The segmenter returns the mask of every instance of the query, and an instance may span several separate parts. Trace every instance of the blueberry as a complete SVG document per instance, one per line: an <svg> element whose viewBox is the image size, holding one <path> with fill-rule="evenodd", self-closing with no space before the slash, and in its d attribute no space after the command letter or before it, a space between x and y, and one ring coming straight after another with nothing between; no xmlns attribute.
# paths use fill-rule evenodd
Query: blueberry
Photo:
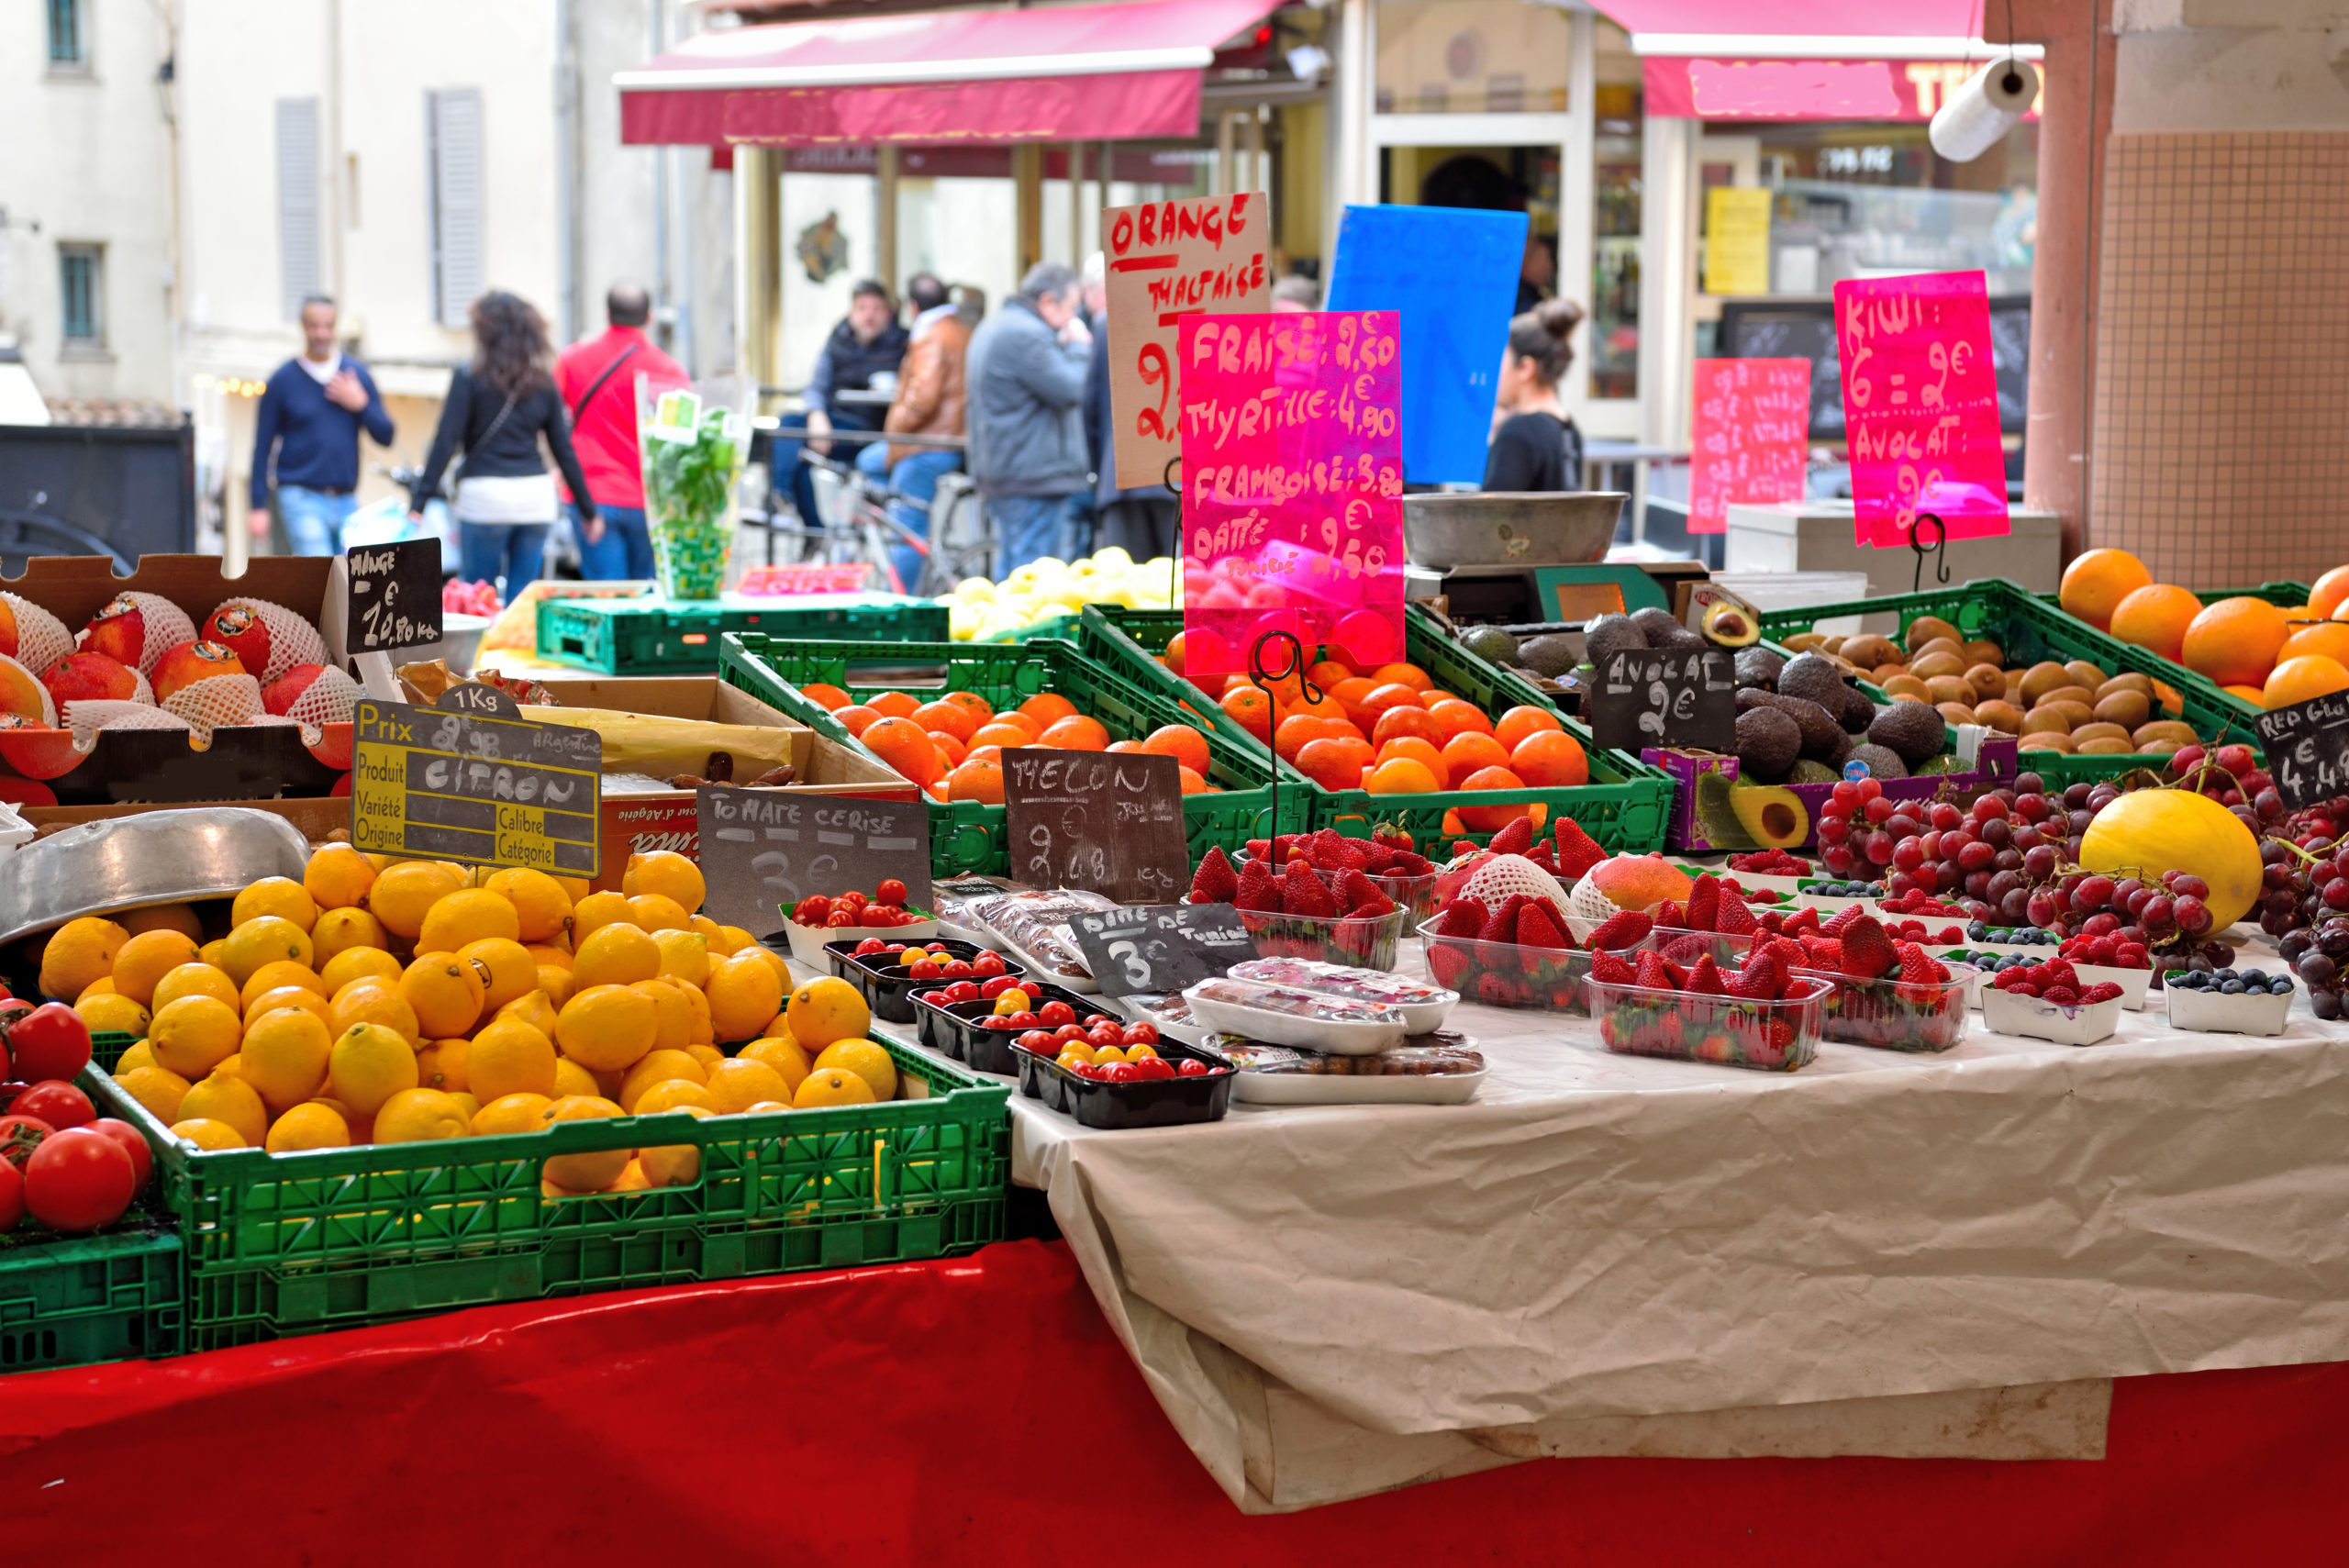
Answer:
<svg viewBox="0 0 2349 1568"><path fill-rule="evenodd" d="M2269 984L2270 995L2289 996L2294 989L2293 984L2288 977L2279 976L2272 980Z"/></svg>
<svg viewBox="0 0 2349 1568"><path fill-rule="evenodd" d="M2241 978L2247 978L2251 976L2239 974L2235 969L2229 967L2216 971L2216 978L2221 981Z"/></svg>
<svg viewBox="0 0 2349 1568"><path fill-rule="evenodd" d="M2236 977L2251 982L2266 982L2269 978L2265 972L2257 968L2240 971Z"/></svg>
<svg viewBox="0 0 2349 1568"><path fill-rule="evenodd" d="M1980 920L1974 920L1965 928L1965 933L1970 940L1979 941L1987 940L1987 929L1986 923Z"/></svg>
<svg viewBox="0 0 2349 1568"><path fill-rule="evenodd" d="M2221 994L2234 995L2244 994L2245 988L2243 983L2238 979L2229 979L2220 983L2219 989Z"/></svg>

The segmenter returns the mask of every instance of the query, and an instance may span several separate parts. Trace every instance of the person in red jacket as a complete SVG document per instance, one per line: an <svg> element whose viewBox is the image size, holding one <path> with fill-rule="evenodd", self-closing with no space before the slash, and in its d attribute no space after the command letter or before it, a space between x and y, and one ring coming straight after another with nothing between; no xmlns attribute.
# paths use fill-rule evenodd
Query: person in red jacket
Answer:
<svg viewBox="0 0 2349 1568"><path fill-rule="evenodd" d="M570 412L573 443L597 517L584 524L566 490L564 509L580 539L583 577L588 580L651 579L656 573L645 516L637 424L636 377L646 375L654 393L691 384L685 369L651 342L643 328L650 317L650 300L642 286L625 282L615 284L607 295L607 330L562 350L554 371L558 393Z"/></svg>

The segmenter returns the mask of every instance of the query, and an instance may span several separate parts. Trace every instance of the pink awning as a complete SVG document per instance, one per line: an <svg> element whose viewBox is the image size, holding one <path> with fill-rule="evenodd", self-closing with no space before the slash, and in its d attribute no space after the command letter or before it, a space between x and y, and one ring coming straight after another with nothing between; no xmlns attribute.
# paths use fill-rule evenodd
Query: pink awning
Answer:
<svg viewBox="0 0 2349 1568"><path fill-rule="evenodd" d="M1202 72L1218 46L1270 13L1275 0L1138 0L1064 8L934 13L768 25L703 32L637 70L620 73L622 140L626 144L753 144L796 146L843 143L1073 140L1196 135Z"/></svg>

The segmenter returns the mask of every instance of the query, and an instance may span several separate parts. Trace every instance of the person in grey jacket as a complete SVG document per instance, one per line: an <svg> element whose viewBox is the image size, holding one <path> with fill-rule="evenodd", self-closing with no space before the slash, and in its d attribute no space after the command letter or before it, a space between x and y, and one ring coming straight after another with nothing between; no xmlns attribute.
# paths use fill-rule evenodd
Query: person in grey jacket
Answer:
<svg viewBox="0 0 2349 1568"><path fill-rule="evenodd" d="M1079 551L1071 503L1089 487L1091 474L1082 414L1091 339L1082 317L1080 281L1073 269L1048 261L1030 269L1017 295L979 326L967 350L969 467L997 541L997 581L1019 566L1047 555L1068 559Z"/></svg>

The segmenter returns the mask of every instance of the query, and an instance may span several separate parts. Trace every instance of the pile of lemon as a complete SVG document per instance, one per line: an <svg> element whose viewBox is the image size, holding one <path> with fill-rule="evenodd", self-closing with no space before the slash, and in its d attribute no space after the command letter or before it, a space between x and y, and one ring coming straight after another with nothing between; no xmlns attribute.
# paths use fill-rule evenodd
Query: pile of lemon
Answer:
<svg viewBox="0 0 2349 1568"><path fill-rule="evenodd" d="M43 949L40 988L73 1004L93 1029L142 1035L116 1065L114 1080L180 1138L207 1151L261 1147L270 1153L524 1132L568 1121L678 1112L699 1118L890 1101L898 1091L896 1063L867 1034L871 1013L852 984L827 976L793 990L781 956L697 913L706 890L697 866L672 851L633 856L617 893L528 869L478 871L447 862L372 857L339 843L317 851L301 879L264 878L235 896L228 935L204 943L194 910L174 906L68 922ZM573 1194L688 1184L699 1176L699 1150L684 1144L549 1157L543 1170L550 1193Z"/></svg>

